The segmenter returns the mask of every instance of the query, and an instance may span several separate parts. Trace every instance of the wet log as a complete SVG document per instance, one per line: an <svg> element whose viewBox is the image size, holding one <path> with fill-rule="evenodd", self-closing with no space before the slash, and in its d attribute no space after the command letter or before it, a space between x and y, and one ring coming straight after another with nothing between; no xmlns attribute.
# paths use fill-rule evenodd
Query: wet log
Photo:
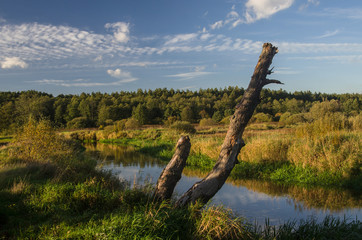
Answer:
<svg viewBox="0 0 362 240"><path fill-rule="evenodd" d="M170 199L177 183L180 179L182 174L183 168L185 167L188 156L190 151L191 145L190 140L188 136L182 136L178 141L176 145L176 150L172 158L168 164L164 169L161 174L157 182L156 187L154 194L155 199L160 201Z"/></svg>
<svg viewBox="0 0 362 240"><path fill-rule="evenodd" d="M260 102L260 93L264 85L272 83L283 84L277 80L267 79L267 75L269 75L273 72L269 68L272 62L273 57L279 50L270 43L265 43L248 87L241 100L237 105L234 114L230 120L230 124L217 161L215 165L205 178L195 184L186 192L185 192L177 202L176 205L181 207L190 204L195 204L197 200L202 203L205 203L213 197L223 185L234 167L238 162L237 157L242 147L245 145L242 136L244 130L253 114L256 107Z"/></svg>

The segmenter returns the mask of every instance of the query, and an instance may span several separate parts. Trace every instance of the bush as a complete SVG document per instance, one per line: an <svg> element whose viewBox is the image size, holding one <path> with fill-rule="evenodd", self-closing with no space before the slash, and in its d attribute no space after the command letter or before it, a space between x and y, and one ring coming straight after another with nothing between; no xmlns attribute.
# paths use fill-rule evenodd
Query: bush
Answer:
<svg viewBox="0 0 362 240"><path fill-rule="evenodd" d="M214 120L210 118L204 118L200 120L199 125L200 126L205 126L203 127L208 126L212 126L216 124Z"/></svg>
<svg viewBox="0 0 362 240"><path fill-rule="evenodd" d="M270 114L260 113L255 114L252 118L251 121L252 122L258 123L265 122L271 122L273 118L272 117Z"/></svg>
<svg viewBox="0 0 362 240"><path fill-rule="evenodd" d="M361 113L357 115L349 118L349 121L351 126L353 130L362 130L362 113Z"/></svg>
<svg viewBox="0 0 362 240"><path fill-rule="evenodd" d="M77 129L86 128L91 126L91 122L86 118L84 117L78 117L73 119L67 123L67 128L72 129Z"/></svg>
<svg viewBox="0 0 362 240"><path fill-rule="evenodd" d="M332 132L351 128L350 122L342 113L336 112L337 113L333 113L327 114L314 121L311 123L307 123L297 128L296 132L297 136L305 136L313 138L316 137Z"/></svg>
<svg viewBox="0 0 362 240"><path fill-rule="evenodd" d="M177 117L175 116L170 116L167 118L168 119L164 121L164 125L169 126L170 126L175 122L177 121Z"/></svg>
<svg viewBox="0 0 362 240"><path fill-rule="evenodd" d="M212 117L213 120L218 123L219 122L223 119L223 114L219 111L215 111Z"/></svg>
<svg viewBox="0 0 362 240"><path fill-rule="evenodd" d="M196 133L196 129L194 127L191 123L183 121L177 121L171 125L171 129L178 131L178 132L187 133L193 134Z"/></svg>
<svg viewBox="0 0 362 240"><path fill-rule="evenodd" d="M129 130L132 129L137 129L141 127L141 123L136 119L132 118L130 118L126 120L125 125L125 129Z"/></svg>
<svg viewBox="0 0 362 240"><path fill-rule="evenodd" d="M280 119L279 122L284 124L287 125L294 125L300 123L306 122L306 120L303 113L295 114L290 114L288 111L287 114L283 114Z"/></svg>
<svg viewBox="0 0 362 240"><path fill-rule="evenodd" d="M45 120L42 120L37 123L33 120L29 120L27 124L23 126L16 136L13 143L11 145L11 150L9 153L11 157L20 159L31 162L47 162L51 160L60 160L74 156L78 147L75 143L66 140L62 137L56 134L49 121Z"/></svg>

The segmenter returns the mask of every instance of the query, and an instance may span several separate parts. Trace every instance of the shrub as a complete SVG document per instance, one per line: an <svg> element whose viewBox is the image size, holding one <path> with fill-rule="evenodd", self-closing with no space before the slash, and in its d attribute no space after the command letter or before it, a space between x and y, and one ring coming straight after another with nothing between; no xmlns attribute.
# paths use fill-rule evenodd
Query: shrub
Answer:
<svg viewBox="0 0 362 240"><path fill-rule="evenodd" d="M119 132L125 130L125 124L127 120L128 119L121 119L123 120L116 121L114 124L114 130L115 132Z"/></svg>
<svg viewBox="0 0 362 240"><path fill-rule="evenodd" d="M297 136L301 136L301 137L305 136L313 138L316 137L335 131L337 131L345 129L351 129L350 122L342 113L336 112L337 113L333 113L327 114L314 121L311 123L307 123L297 128L296 133Z"/></svg>
<svg viewBox="0 0 362 240"><path fill-rule="evenodd" d="M251 121L252 122L260 123L263 122L271 122L273 118L272 117L270 114L260 113L255 114L252 118Z"/></svg>
<svg viewBox="0 0 362 240"><path fill-rule="evenodd" d="M113 120L111 119L106 119L104 123L104 125L109 126L109 125L113 125Z"/></svg>
<svg viewBox="0 0 362 240"><path fill-rule="evenodd" d="M192 134L196 133L196 130L192 124L188 122L182 121L177 121L171 125L171 129L173 129L179 132L185 133L189 133Z"/></svg>
<svg viewBox="0 0 362 240"><path fill-rule="evenodd" d="M141 123L136 119L132 118L130 118L126 120L125 125L125 129L129 130L132 129L136 129L141 127Z"/></svg>
<svg viewBox="0 0 362 240"><path fill-rule="evenodd" d="M353 130L362 130L362 111L361 113L355 116L349 118L349 122Z"/></svg>
<svg viewBox="0 0 362 240"><path fill-rule="evenodd" d="M73 119L67 123L67 128L72 129L78 129L90 127L91 123L90 122L87 118L83 117L78 117Z"/></svg>
<svg viewBox="0 0 362 240"><path fill-rule="evenodd" d="M200 126L212 126L216 124L213 119L209 118L204 118L200 120L199 125Z"/></svg>
<svg viewBox="0 0 362 240"><path fill-rule="evenodd" d="M339 102L335 100L330 100L332 101L328 101L318 102L314 103L309 112L307 116L312 120L314 120L319 119L319 118L332 113L340 112L341 110L341 106Z"/></svg>
<svg viewBox="0 0 362 240"><path fill-rule="evenodd" d="M288 114L282 115L279 121L281 123L288 125L294 125L300 123L306 122L306 120L303 113L295 114L290 114L288 111Z"/></svg>
<svg viewBox="0 0 362 240"><path fill-rule="evenodd" d="M164 121L164 125L169 126L170 126L175 122L177 121L177 117L175 116L170 116L167 118L168 119Z"/></svg>
<svg viewBox="0 0 362 240"><path fill-rule="evenodd" d="M218 123L219 122L223 119L223 114L219 111L215 111L212 117L213 120Z"/></svg>
<svg viewBox="0 0 362 240"><path fill-rule="evenodd" d="M38 123L31 119L30 119L27 124L22 127L15 137L14 141L11 145L10 157L17 158L32 162L46 162L52 160L60 160L71 157L75 154L78 147L75 143L66 140L62 137L56 134L49 121L45 120L38 121Z"/></svg>

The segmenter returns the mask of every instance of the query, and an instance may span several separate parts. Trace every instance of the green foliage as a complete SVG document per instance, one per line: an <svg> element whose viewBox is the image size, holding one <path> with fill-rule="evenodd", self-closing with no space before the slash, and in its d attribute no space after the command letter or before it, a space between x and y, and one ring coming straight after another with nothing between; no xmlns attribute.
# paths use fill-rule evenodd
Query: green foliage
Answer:
<svg viewBox="0 0 362 240"><path fill-rule="evenodd" d="M215 111L212 117L212 118L216 123L220 122L223 118L223 114L219 111Z"/></svg>
<svg viewBox="0 0 362 240"><path fill-rule="evenodd" d="M183 121L190 122L190 123L194 122L194 115L192 110L191 107L187 106L183 108L180 115L181 116L181 120Z"/></svg>
<svg viewBox="0 0 362 240"><path fill-rule="evenodd" d="M196 133L196 130L192 124L188 122L182 121L176 121L169 127L172 129L177 131L181 133L188 133L192 134Z"/></svg>
<svg viewBox="0 0 362 240"><path fill-rule="evenodd" d="M91 125L90 121L87 118L83 117L78 117L73 119L67 123L67 128L72 129L80 129L90 127Z"/></svg>
<svg viewBox="0 0 362 240"><path fill-rule="evenodd" d="M280 116L279 122L286 125L295 125L297 124L306 122L305 115L304 113L294 114L289 113L291 112L286 112Z"/></svg>
<svg viewBox="0 0 362 240"><path fill-rule="evenodd" d="M318 102L314 103L309 112L308 117L313 120L316 120L321 118L328 114L333 114L341 111L341 106L339 102L335 100L330 100L332 101L328 101Z"/></svg>
<svg viewBox="0 0 362 240"><path fill-rule="evenodd" d="M169 126L170 126L175 122L177 121L177 117L175 116L170 116L167 118L168 119L164 121L164 125Z"/></svg>
<svg viewBox="0 0 362 240"><path fill-rule="evenodd" d="M66 156L72 154L75 148L71 144L71 143L65 140L61 137L57 135L51 126L50 122L46 120L42 120L38 122L32 119L29 119L28 123L22 127L16 135L12 144L11 143L10 155L12 158L16 158L24 160L28 162L45 162L56 159L59 160L63 159Z"/></svg>
<svg viewBox="0 0 362 240"><path fill-rule="evenodd" d="M125 129L129 130L132 129L137 129L141 127L141 123L136 119L132 118L130 118L126 120L125 125L124 124Z"/></svg>
<svg viewBox="0 0 362 240"><path fill-rule="evenodd" d="M136 92L118 92L110 94L97 92L89 94L83 93L79 95L58 95L57 97L44 93L34 91L18 92L0 92L0 131L8 131L9 133L26 122L30 115L36 120L43 118L51 120L55 126L64 127L75 118L82 117L88 119L89 127L106 126L105 120L113 120L114 122L132 117L136 119L142 124L159 124L166 121L170 125L167 119L171 117L192 122L212 116L214 121L218 122L232 114L236 104L241 100L244 90L237 87L230 87L223 89L200 89L199 91L158 89L145 91L141 90ZM261 93L261 103L257 106L256 114L261 113L273 115L289 112L293 115L307 113L311 108L311 113L303 116L310 121L317 119L326 112L340 112L349 117L356 116L361 112L362 102L361 94L325 94L305 92L288 93L284 91L264 89ZM299 118L290 120L293 122L302 120Z"/></svg>
<svg viewBox="0 0 362 240"><path fill-rule="evenodd" d="M148 115L148 111L146 107L142 104L138 104L136 108L135 107L132 113L132 118L136 119L141 125L143 125L149 122Z"/></svg>
<svg viewBox="0 0 362 240"><path fill-rule="evenodd" d="M212 126L216 124L213 119L209 118L204 118L200 120L199 125L200 126L206 127L208 126Z"/></svg>
<svg viewBox="0 0 362 240"><path fill-rule="evenodd" d="M251 122L261 123L264 122L271 122L272 120L272 116L270 114L260 113L256 113L258 114L254 114L251 120Z"/></svg>

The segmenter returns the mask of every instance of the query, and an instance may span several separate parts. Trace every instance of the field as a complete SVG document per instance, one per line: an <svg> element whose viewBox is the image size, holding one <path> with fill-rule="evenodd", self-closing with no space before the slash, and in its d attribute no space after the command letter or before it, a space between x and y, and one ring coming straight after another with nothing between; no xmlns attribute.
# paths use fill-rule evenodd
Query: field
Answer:
<svg viewBox="0 0 362 240"><path fill-rule="evenodd" d="M97 161L85 154L82 142L99 142L132 146L136 151L153 156L167 163L173 155L176 142L181 135L189 134L192 144L184 174L203 177L214 165L227 130L229 119L244 90L231 87L227 89L208 89L197 92L161 89L153 91L123 92L110 95L97 93L78 96L53 96L39 92L0 93L0 133L0 239L7 239L220 239L360 239L362 235L362 225L359 219L340 219L328 217L321 222L313 218L300 222L290 221L278 226L270 226L267 220L265 226L256 226L222 206L202 209L198 204L184 208L175 208L173 200L165 202L154 202L152 186L129 188L129 184L120 181L110 174L96 168ZM339 210L345 201L351 201L349 205L359 208L362 189L362 165L361 161L362 135L361 94L336 95L304 93L291 94L286 92L265 90L262 94L262 99L243 135L245 144L238 157L239 162L228 177L229 182L243 182L252 189L276 194L270 182L276 183L296 199L307 199L306 205L312 207L321 204L319 200L334 201L333 207ZM295 185L323 187L318 190L302 191ZM342 189L348 189L348 193L340 194L338 198L330 197L329 192L338 192Z"/></svg>
<svg viewBox="0 0 362 240"><path fill-rule="evenodd" d="M110 175L95 169L96 161L84 156L81 146L75 142L65 139L51 129L45 121L38 124L29 123L11 144L1 150L1 160L0 183L1 187L0 198L1 202L0 217L1 225L0 236L5 239L27 238L32 239L62 239L66 238L127 239L131 238L144 239L280 239L292 239L319 238L338 239L342 238L359 239L362 233L362 226L359 220L350 221L340 219L326 218L321 224L312 219L298 223L294 222L288 222L278 227L267 225L262 227L255 226L239 216L235 216L230 210L218 207L201 210L197 205L186 208L175 209L172 202L153 202L150 186L139 188L129 189ZM144 137L158 139L160 130L149 129L145 131L129 132ZM157 145L147 150L147 144L143 147L138 140L139 150L147 152L154 151L161 156L167 157L168 151L155 151ZM137 140L123 138L123 143L132 143L137 146ZM204 139L198 136L199 141ZM197 156L198 152L191 154Z"/></svg>

